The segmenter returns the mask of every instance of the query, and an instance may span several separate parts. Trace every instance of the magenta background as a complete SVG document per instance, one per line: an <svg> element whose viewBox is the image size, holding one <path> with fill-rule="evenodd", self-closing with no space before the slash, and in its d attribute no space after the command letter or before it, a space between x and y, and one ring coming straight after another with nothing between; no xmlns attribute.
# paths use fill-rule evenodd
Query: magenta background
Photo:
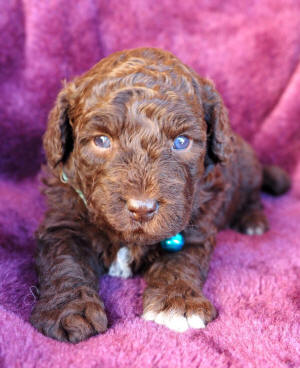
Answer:
<svg viewBox="0 0 300 368"><path fill-rule="evenodd" d="M300 2L296 0L186 0L182 1L162 0L80 0L74 1L60 0L1 0L0 5L0 367L208 367L300 367L300 361L300 226ZM293 191L280 198L263 197L272 230L261 237L248 237L228 230L220 233L205 291L218 308L220 317L203 331L191 330L184 334L177 334L155 324L141 320L141 298L144 282L138 278L126 281L105 277L101 282L101 292L108 310L110 330L106 333L74 346L49 339L36 332L27 321L33 302L30 287L36 283L33 262L34 243L33 232L42 218L44 207L38 188L37 176L42 159L41 140L48 114L63 79L83 72L103 57L117 50L140 46L152 46L168 49L201 74L214 80L228 107L233 128L254 146L263 162L281 164L293 177Z"/></svg>

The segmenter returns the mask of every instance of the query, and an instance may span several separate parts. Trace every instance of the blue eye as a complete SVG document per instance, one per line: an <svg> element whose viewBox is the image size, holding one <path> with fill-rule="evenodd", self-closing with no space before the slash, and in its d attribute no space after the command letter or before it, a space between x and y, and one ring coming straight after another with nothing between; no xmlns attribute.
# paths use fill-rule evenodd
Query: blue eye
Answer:
<svg viewBox="0 0 300 368"><path fill-rule="evenodd" d="M190 143L190 139L187 137L183 135L179 135L181 136L176 137L174 141L172 149L173 148L175 150L182 150L186 149L189 145Z"/></svg>
<svg viewBox="0 0 300 368"><path fill-rule="evenodd" d="M111 144L110 138L104 135L102 135L94 138L94 143L99 147L103 149L107 149L110 148Z"/></svg>

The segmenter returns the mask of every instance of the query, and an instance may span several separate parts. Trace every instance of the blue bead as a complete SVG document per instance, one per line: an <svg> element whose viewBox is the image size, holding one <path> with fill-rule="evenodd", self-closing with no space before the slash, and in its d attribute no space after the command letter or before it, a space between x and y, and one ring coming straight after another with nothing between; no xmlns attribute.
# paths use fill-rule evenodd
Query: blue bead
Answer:
<svg viewBox="0 0 300 368"><path fill-rule="evenodd" d="M165 240L161 241L161 244L162 248L168 251L172 252L176 252L182 249L184 245L184 240L183 236L179 233L174 236Z"/></svg>

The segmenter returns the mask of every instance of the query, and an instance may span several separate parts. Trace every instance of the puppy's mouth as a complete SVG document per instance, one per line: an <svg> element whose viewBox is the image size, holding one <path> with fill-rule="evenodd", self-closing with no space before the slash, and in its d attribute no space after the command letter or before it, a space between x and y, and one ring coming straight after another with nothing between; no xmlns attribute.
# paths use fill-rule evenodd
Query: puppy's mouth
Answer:
<svg viewBox="0 0 300 368"><path fill-rule="evenodd" d="M119 234L123 242L128 243L134 243L139 245L143 245L157 243L165 238L165 233L157 223L159 214L153 214L149 216L145 217L134 218L131 214L128 214L127 219L128 221L126 225L120 229L118 225L114 230L119 230Z"/></svg>
<svg viewBox="0 0 300 368"><path fill-rule="evenodd" d="M162 241L175 235L184 229L186 223L179 217L160 208L147 215L146 217L140 217L136 218L127 212L126 210L121 221L110 221L111 226L113 231L118 234L122 243L140 245L151 245Z"/></svg>
<svg viewBox="0 0 300 368"><path fill-rule="evenodd" d="M177 197L177 201L160 198L154 201L148 200L142 199L143 204L138 200L128 201L130 200L120 200L121 195L119 199L113 198L100 206L90 207L91 213L92 221L101 228L104 227L109 232L110 236L114 241L118 240L122 243L126 244L147 245L151 245L162 241L173 236L182 231L187 224L188 219L189 207L182 200L180 201Z"/></svg>

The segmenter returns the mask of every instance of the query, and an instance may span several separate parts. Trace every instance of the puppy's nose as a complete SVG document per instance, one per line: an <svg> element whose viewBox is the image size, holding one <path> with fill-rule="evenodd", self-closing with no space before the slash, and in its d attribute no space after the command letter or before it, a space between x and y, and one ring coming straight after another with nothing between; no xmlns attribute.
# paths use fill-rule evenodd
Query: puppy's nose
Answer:
<svg viewBox="0 0 300 368"><path fill-rule="evenodd" d="M130 212L131 216L136 220L141 221L148 221L153 218L154 214L156 211L158 207L158 203L156 200L150 199L136 199L132 198L127 200L127 207Z"/></svg>

